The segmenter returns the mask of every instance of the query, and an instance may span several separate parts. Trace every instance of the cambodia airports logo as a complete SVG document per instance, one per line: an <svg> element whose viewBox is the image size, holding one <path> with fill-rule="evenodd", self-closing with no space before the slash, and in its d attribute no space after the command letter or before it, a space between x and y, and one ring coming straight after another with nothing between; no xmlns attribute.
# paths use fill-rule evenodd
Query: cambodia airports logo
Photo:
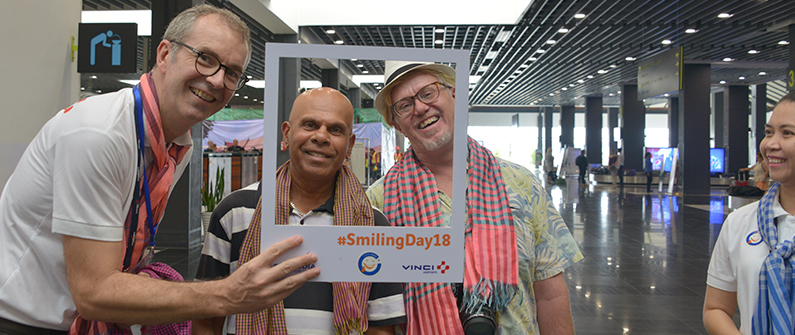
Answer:
<svg viewBox="0 0 795 335"><path fill-rule="evenodd" d="M759 244L762 242L762 238L760 233L757 231L755 231L751 233L746 237L746 243L749 245L754 246Z"/></svg>
<svg viewBox="0 0 795 335"><path fill-rule="evenodd" d="M380 256L373 252L367 252L362 254L358 261L358 268L363 275L369 276L373 276L377 274L381 269L381 265Z"/></svg>
<svg viewBox="0 0 795 335"><path fill-rule="evenodd" d="M442 261L440 265L424 264L412 264L402 265L402 268L406 271L419 271L424 274L439 274L439 273L443 274L451 268L448 264L447 266L445 261Z"/></svg>

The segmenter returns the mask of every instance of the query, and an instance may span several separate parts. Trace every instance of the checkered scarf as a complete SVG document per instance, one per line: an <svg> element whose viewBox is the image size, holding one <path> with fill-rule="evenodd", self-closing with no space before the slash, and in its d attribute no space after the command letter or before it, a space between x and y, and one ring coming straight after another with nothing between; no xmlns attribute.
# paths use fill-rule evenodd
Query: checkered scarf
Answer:
<svg viewBox="0 0 795 335"><path fill-rule="evenodd" d="M470 313L477 312L486 305L495 311L501 311L515 294L520 294L518 288L518 268L517 243L506 189L497 160L490 152L472 139L468 137L468 159L467 218L465 234L465 265L463 309ZM418 161L411 147L402 160L391 169L385 178L384 211L393 226L424 227L438 227L442 225L441 206L434 177L430 170ZM456 300L449 283L407 283L404 287L404 296L408 321L406 334L410 335L423 334L464 334L459 318Z"/></svg>
<svg viewBox="0 0 795 335"><path fill-rule="evenodd" d="M75 322L72 326L69 334L129 335L133 334L130 328L120 329L109 323L90 321L85 320L84 322ZM141 334L160 335L191 335L191 321L184 321L171 324L141 326ZM146 266L139 271L139 273L146 273L152 278L161 280L178 281L184 281L183 277L175 270L166 264L157 262Z"/></svg>
<svg viewBox="0 0 795 335"><path fill-rule="evenodd" d="M166 207L171 186L173 183L176 166L184 159L190 148L173 144L167 151L162 126L157 93L151 72L141 75L139 85L145 122L144 123L146 134L152 153L152 161L146 169L149 184L153 224L157 227ZM123 268L124 257L131 257L131 268L141 259L144 249L149 245L151 237L148 229L146 203L142 196L139 206L139 214L134 245L130 255L126 255L126 247L120 263ZM78 315L71 327L69 335L123 334L115 329L113 324L87 320ZM123 246L129 245L129 231L132 227L132 205L124 223ZM135 185L143 190L143 177L140 185Z"/></svg>
<svg viewBox="0 0 795 335"><path fill-rule="evenodd" d="M795 304L793 304L793 294L795 290L793 278L793 267L795 267L795 258L791 257L795 251L795 245L790 239L778 243L777 229L772 208L778 194L780 183L775 183L767 192L760 202L757 212L757 218L760 236L771 251L764 261L759 273L759 294L757 302L757 306L752 319L752 333L756 335L769 334L773 335L794 334L793 319Z"/></svg>
<svg viewBox="0 0 795 335"><path fill-rule="evenodd" d="M355 282L333 282L334 320L335 334L349 335L351 331L361 334L368 328L367 303L370 293L371 283ZM349 168L343 166L337 175L335 191L334 212L334 225L374 226L374 219L371 206L358 181ZM236 335L287 334L283 301L272 307L262 311L253 313L238 314L236 318ZM291 181L288 161L277 170L276 183L276 224L287 224L290 211L289 197ZM260 254L261 226L261 200L257 206L250 226L241 248L239 263L241 265Z"/></svg>

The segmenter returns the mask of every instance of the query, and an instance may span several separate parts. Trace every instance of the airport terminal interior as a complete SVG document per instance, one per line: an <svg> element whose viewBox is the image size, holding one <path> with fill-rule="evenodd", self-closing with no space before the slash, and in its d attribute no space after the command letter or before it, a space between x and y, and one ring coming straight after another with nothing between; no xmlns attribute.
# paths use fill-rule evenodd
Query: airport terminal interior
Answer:
<svg viewBox="0 0 795 335"><path fill-rule="evenodd" d="M469 69L458 70L469 75L469 87L457 87L468 98L468 133L498 156L522 164L538 177L575 238L585 258L564 271L576 334L707 334L701 319L710 255L727 214L760 198L729 195L729 187L746 182L737 170L753 165L765 124L778 100L795 86L795 6L790 0L535 0L449 1L367 2L363 1L211 0L205 2L237 12L252 29L252 59L246 72L251 82L236 93L226 110L210 121L218 123L262 118L266 89L264 61L270 43L294 43L329 46L392 47L437 50L468 50ZM290 85L284 96L293 98L302 90L323 86L336 87L352 101L358 122L378 124L378 133L390 131L380 123L372 102L384 83L384 60L313 58L289 60L279 68L280 85ZM170 13L202 1L116 0L81 0L84 22L90 22L86 13L150 11L151 33L137 37L136 73L80 73L80 98L131 87L149 66L152 40L159 40L156 14ZM155 259L170 264L187 278L193 278L203 235L193 205L174 211L170 202L164 222L177 217L189 219L184 225L164 226L162 244ZM214 157L238 164L227 191L238 189L262 178L262 163L243 161L247 155L205 153L204 166L191 181L177 184L175 194L197 192L199 183L213 183ZM608 168L612 151L623 150L627 174L624 186L616 184ZM392 164L395 150L405 151L407 143L392 130L391 139L383 141L381 164ZM260 159L263 141L245 141L245 136L217 135L221 147L240 138L251 160ZM590 170L585 184L579 183L573 161L580 149L586 149ZM642 176L644 153L655 154L655 176L649 191ZM558 180L549 184L542 159L547 148L551 148ZM199 204L194 194L174 200ZM262 134L262 123L252 131ZM366 177L363 188L374 180Z"/></svg>

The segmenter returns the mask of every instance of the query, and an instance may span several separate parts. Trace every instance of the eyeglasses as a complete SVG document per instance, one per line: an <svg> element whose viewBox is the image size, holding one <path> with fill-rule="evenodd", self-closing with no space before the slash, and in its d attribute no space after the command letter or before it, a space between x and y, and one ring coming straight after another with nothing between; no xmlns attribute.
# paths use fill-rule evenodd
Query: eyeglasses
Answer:
<svg viewBox="0 0 795 335"><path fill-rule="evenodd" d="M417 99L426 104L432 103L436 101L440 94L440 85L447 88L451 87L437 81L423 87L413 96L402 98L390 107L393 113L400 117L405 117L409 115L414 111L415 105L414 99Z"/></svg>
<svg viewBox="0 0 795 335"><path fill-rule="evenodd" d="M170 41L172 42L181 45L197 54L197 57L195 63L195 68L199 74L209 77L215 75L223 67L225 72L224 79L224 87L231 91L236 91L243 87L249 80L249 79L240 72L231 68L228 66L221 63L217 57L211 54L204 52L198 50L181 42L175 41Z"/></svg>

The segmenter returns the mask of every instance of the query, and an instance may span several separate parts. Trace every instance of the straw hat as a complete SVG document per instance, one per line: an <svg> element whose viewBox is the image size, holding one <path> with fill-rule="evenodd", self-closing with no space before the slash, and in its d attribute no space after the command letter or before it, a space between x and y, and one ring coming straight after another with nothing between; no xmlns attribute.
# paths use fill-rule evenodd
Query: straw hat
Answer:
<svg viewBox="0 0 795 335"><path fill-rule="evenodd" d="M384 86L377 95L374 104L379 113L383 116L387 123L392 124L392 122L390 106L386 105L386 95L391 93L393 83L398 79L416 70L425 68L435 70L446 74L455 79L456 73L452 67L446 65L429 62L405 61L395 61L387 60L385 63Z"/></svg>

